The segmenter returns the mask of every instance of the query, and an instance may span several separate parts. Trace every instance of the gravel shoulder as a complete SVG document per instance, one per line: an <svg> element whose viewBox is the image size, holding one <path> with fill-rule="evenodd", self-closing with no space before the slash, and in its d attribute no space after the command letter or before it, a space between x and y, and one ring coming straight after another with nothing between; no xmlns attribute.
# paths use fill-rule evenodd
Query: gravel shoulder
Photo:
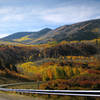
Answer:
<svg viewBox="0 0 100 100"><path fill-rule="evenodd" d="M32 97L26 96L14 94L1 93L0 94L0 100L44 100L42 99L38 98L34 97L36 98Z"/></svg>

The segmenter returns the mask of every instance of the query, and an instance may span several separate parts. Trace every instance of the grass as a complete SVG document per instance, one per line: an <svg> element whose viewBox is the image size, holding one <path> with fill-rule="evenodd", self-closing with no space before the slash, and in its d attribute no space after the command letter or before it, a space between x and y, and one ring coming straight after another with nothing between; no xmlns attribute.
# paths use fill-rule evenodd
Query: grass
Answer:
<svg viewBox="0 0 100 100"><path fill-rule="evenodd" d="M11 86L7 86L6 88L15 89L38 89L38 84L33 84L35 83L31 84L33 83L29 84L31 83L27 84L24 84Z"/></svg>
<svg viewBox="0 0 100 100"><path fill-rule="evenodd" d="M27 38L30 36L28 35L21 38L17 39L14 39L15 42L20 42L28 40L33 40L31 38Z"/></svg>
<svg viewBox="0 0 100 100"><path fill-rule="evenodd" d="M12 72L8 72L10 73L8 75L7 72L3 71L0 70L0 85L5 84L9 84L23 82L27 82L32 80L27 79L27 77L23 77L22 75Z"/></svg>
<svg viewBox="0 0 100 100"><path fill-rule="evenodd" d="M22 81L17 79L8 77L2 76L0 74L0 85L5 84L15 83L22 82Z"/></svg>

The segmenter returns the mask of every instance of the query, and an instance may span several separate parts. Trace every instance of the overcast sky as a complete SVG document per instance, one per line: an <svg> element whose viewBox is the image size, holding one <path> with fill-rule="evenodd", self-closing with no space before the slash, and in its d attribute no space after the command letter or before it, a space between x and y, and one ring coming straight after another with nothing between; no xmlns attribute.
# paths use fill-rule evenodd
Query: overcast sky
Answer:
<svg viewBox="0 0 100 100"><path fill-rule="evenodd" d="M87 20L100 18L100 0L0 0L0 38L16 32L25 31L37 31L43 28L47 28L45 27L51 28L53 29L66 24L70 24L78 22Z"/></svg>

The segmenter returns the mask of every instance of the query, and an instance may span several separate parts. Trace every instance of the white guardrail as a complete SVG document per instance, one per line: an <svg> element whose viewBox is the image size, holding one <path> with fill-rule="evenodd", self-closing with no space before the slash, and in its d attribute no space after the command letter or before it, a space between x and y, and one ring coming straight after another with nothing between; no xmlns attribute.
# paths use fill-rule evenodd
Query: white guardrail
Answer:
<svg viewBox="0 0 100 100"><path fill-rule="evenodd" d="M91 96L100 97L100 90L41 90L27 89L12 89L4 88L2 87L13 85L17 85L22 84L24 83L15 83L13 84L8 84L0 85L0 91L14 92L23 93L39 94L43 94L54 95L59 95L72 96ZM26 83L28 83L27 81Z"/></svg>
<svg viewBox="0 0 100 100"><path fill-rule="evenodd" d="M0 91L5 91L9 92L9 91L23 93L27 93L38 94L42 94L55 95L64 95L69 96L67 95L72 96L93 96L100 97L100 91L98 90L96 91L95 89L94 91L88 90L40 90L26 89L12 89L0 88Z"/></svg>

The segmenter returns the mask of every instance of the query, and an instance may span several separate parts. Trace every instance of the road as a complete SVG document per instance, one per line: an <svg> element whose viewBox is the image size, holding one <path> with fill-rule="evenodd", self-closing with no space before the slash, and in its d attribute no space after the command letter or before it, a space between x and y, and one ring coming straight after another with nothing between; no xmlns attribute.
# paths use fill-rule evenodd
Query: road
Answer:
<svg viewBox="0 0 100 100"><path fill-rule="evenodd" d="M35 96L35 98L27 96L14 94L1 93L0 94L0 100L42 100L44 99L36 98Z"/></svg>

